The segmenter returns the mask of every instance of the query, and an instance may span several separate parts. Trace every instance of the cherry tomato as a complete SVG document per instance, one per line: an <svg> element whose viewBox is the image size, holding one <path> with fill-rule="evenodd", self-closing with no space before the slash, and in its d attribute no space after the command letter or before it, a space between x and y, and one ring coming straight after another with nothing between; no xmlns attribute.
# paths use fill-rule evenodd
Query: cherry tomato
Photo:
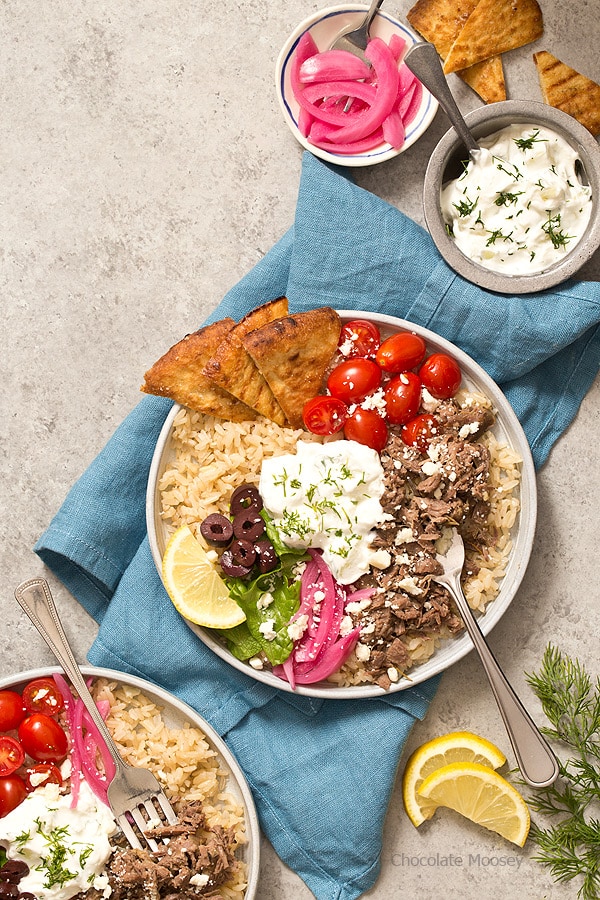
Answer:
<svg viewBox="0 0 600 900"><path fill-rule="evenodd" d="M65 759L68 751L68 740L65 732L59 724L52 718L42 713L34 713L26 718L19 727L18 732L19 739L26 753L36 761L45 762L60 762Z"/></svg>
<svg viewBox="0 0 600 900"><path fill-rule="evenodd" d="M347 408L345 403L337 398L323 395L312 398L303 407L303 420L307 429L313 433L320 435L330 435L342 430L347 414Z"/></svg>
<svg viewBox="0 0 600 900"><path fill-rule="evenodd" d="M0 732L7 732L16 729L25 716L26 713L21 696L17 692L9 690L0 690Z"/></svg>
<svg viewBox="0 0 600 900"><path fill-rule="evenodd" d="M15 739L7 735L0 735L0 777L11 775L23 764L25 757L25 753L20 743Z"/></svg>
<svg viewBox="0 0 600 900"><path fill-rule="evenodd" d="M378 328L368 320L358 319L350 321L342 326L338 347L344 347L344 355L349 358L360 357L374 357L377 350L380 344L380 333ZM349 349L349 353L345 351Z"/></svg>
<svg viewBox="0 0 600 900"><path fill-rule="evenodd" d="M402 427L401 432L402 440L408 445L414 446L425 453L436 430L437 420L431 415L426 413L418 416L412 419Z"/></svg>
<svg viewBox="0 0 600 900"><path fill-rule="evenodd" d="M27 793L24 781L20 776L13 774L0 779L0 818L5 816L19 805L25 798Z"/></svg>
<svg viewBox="0 0 600 900"><path fill-rule="evenodd" d="M29 682L24 689L22 694L24 705L29 713L40 712L49 715L55 715L64 708L64 700L56 684L52 678L39 678Z"/></svg>
<svg viewBox="0 0 600 900"><path fill-rule="evenodd" d="M359 443L364 444L379 452L384 448L388 437L388 428L382 417L375 409L363 409L359 407L347 419L344 426L344 436L349 440L353 440Z"/></svg>
<svg viewBox="0 0 600 900"><path fill-rule="evenodd" d="M411 419L415 417L419 409L421 397L421 379L413 373L405 372L392 378L387 385L385 391L385 396L388 421L393 424L403 425Z"/></svg>
<svg viewBox="0 0 600 900"><path fill-rule="evenodd" d="M51 783L62 785L63 781L61 773L57 766L52 763L37 763L39 764L26 768L25 783L27 791L30 792L41 786Z"/></svg>
<svg viewBox="0 0 600 900"><path fill-rule="evenodd" d="M396 373L408 371L417 367L422 363L426 353L426 343L419 335L409 332L400 332L389 337L383 341L376 354L376 362L385 372Z"/></svg>
<svg viewBox="0 0 600 900"><path fill-rule="evenodd" d="M372 360L364 358L353 358L340 363L332 371L328 379L327 386L330 394L348 404L360 402L380 385L382 374L378 365Z"/></svg>
<svg viewBox="0 0 600 900"><path fill-rule="evenodd" d="M424 386L432 396L438 399L447 399L455 395L460 385L462 376L459 366L453 358L443 353L435 353L427 358L419 370L419 376Z"/></svg>

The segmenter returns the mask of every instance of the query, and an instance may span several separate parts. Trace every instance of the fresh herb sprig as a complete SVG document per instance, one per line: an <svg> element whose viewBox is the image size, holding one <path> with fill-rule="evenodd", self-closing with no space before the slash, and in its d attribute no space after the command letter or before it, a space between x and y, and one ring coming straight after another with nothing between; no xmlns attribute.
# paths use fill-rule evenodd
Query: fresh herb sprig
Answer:
<svg viewBox="0 0 600 900"><path fill-rule="evenodd" d="M534 823L530 834L538 848L537 860L549 868L555 880L565 882L581 877L578 895L582 900L598 900L600 896L600 821L597 817L600 801L600 677L594 682L580 662L560 652L556 647L548 645L539 672L527 675L529 683L540 700L545 714L552 726L541 729L550 738L559 742L566 751L566 758L559 761L559 778L551 785L538 791L529 801L531 809L555 820L546 829Z"/></svg>

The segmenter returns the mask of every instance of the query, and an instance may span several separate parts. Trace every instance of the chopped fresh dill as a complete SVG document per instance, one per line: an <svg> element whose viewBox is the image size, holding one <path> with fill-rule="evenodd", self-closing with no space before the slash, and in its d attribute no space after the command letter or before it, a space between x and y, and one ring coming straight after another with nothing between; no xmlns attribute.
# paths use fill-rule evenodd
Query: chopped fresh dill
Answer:
<svg viewBox="0 0 600 900"><path fill-rule="evenodd" d="M496 164L496 168L501 171L508 175L516 180L518 180L523 177L523 175L516 165L512 165L512 171L505 167L511 165L501 158L496 156L492 157Z"/></svg>
<svg viewBox="0 0 600 900"><path fill-rule="evenodd" d="M519 149L524 150L532 148L534 143L538 142L542 142L547 140L543 138L539 138L539 128L526 138L520 138L514 139L514 142Z"/></svg>
<svg viewBox="0 0 600 900"><path fill-rule="evenodd" d="M516 204L518 197L524 193L523 191L512 193L507 191L505 192L499 192L494 202L496 206L508 206L511 204Z"/></svg>
<svg viewBox="0 0 600 900"><path fill-rule="evenodd" d="M555 249L565 246L567 242L574 236L565 234L561 227L561 213L556 213L553 217L550 210L547 210L548 218L542 225L542 229L551 241Z"/></svg>
<svg viewBox="0 0 600 900"><path fill-rule="evenodd" d="M512 242L512 231L508 234L503 234L502 229L497 229L490 232L488 232L490 236L486 242L486 246L489 246L495 244L497 240L501 240L505 242Z"/></svg>
<svg viewBox="0 0 600 900"><path fill-rule="evenodd" d="M467 197L463 200L462 200L457 204L453 204L458 213L460 217L465 217L469 215L474 210L477 205L479 197L472 201Z"/></svg>

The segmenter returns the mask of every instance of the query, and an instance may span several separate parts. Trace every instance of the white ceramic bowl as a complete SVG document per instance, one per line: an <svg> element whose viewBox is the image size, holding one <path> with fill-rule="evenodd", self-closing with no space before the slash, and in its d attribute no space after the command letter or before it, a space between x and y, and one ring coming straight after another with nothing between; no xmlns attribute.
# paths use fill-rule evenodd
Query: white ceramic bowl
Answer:
<svg viewBox="0 0 600 900"><path fill-rule="evenodd" d="M498 438L515 449L523 460L519 494L521 509L512 533L513 546L498 595L478 620L484 635L491 630L509 606L522 580L530 557L536 522L536 483L534 467L528 443L517 417L500 389L480 366L456 346L426 329L392 316L353 311L339 311L343 321L367 317L379 327L383 338L395 332L409 330L421 335L427 344L428 352L442 352L452 355L461 367L464 385L481 391L491 400L498 413L494 431ZM159 483L162 474L173 457L172 436L174 419L181 407L176 405L166 419L155 449L148 480L146 510L147 528L152 555L158 572L162 573L162 560L168 539L168 533L160 514L161 506ZM422 682L444 670L463 657L473 648L470 638L464 633L443 643L429 660L410 669L410 678L404 678L390 688L388 693L403 690ZM267 670L255 670L246 663L236 659L211 631L188 622L189 626L215 654L251 678L283 691L292 692L290 685ZM383 696L387 693L376 684L340 688L326 681L314 685L298 686L295 692L301 695L333 699L358 699Z"/></svg>
<svg viewBox="0 0 600 900"><path fill-rule="evenodd" d="M162 709L166 724L172 728L182 728L186 722L203 732L211 749L215 752L219 765L228 778L224 789L233 795L243 808L247 842L239 852L240 858L246 863L248 879L244 900L255 900L258 883L260 856L260 830L253 798L243 772L226 744L214 729L194 710L181 700L160 687L135 676L115 670L97 667L80 666L84 675L95 679L103 677L121 684L138 688L153 702ZM0 690L10 689L19 692L33 679L50 676L54 673L63 673L59 667L47 667L23 672L0 679Z"/></svg>
<svg viewBox="0 0 600 900"><path fill-rule="evenodd" d="M578 153L583 169L583 179L590 184L592 191L592 211L589 224L581 239L563 259L539 273L527 275L512 275L495 272L472 261L457 246L448 232L442 213L440 199L443 185L462 172L462 161L468 160L468 154L453 127L449 129L436 146L431 156L425 175L423 200L425 220L429 231L439 251L447 262L457 273L478 286L503 294L528 294L552 287L571 277L590 259L600 244L600 149L596 140L582 125L569 115L544 103L520 100L513 100L491 104L467 114L465 118L476 139L487 136L513 123L531 124L545 127L561 135Z"/></svg>
<svg viewBox="0 0 600 900"><path fill-rule="evenodd" d="M283 116L292 133L302 146L323 160L340 165L356 167L373 165L397 156L417 141L425 132L431 123L438 109L438 103L427 90L423 88L423 96L416 116L407 128L405 142L399 150L384 142L373 150L354 155L336 154L321 149L308 141L298 128L299 106L293 95L290 82L290 62L299 40L306 32L310 32L319 50L328 49L340 32L349 25L359 26L367 11L367 6L362 4L345 4L324 9L308 17L293 32L283 46L276 63L276 89ZM416 35L407 27L387 13L380 10L376 15L370 29L371 36L380 37L387 42L394 33L400 35L410 48L417 40Z"/></svg>

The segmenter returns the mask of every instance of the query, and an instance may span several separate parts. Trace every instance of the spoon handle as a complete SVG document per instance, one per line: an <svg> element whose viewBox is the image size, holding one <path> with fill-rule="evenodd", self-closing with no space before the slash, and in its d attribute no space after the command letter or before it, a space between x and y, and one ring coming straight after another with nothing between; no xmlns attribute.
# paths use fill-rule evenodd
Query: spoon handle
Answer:
<svg viewBox="0 0 600 900"><path fill-rule="evenodd" d="M464 119L455 101L446 79L438 53L433 44L423 41L418 41L406 54L403 60L405 64L439 102L465 145L470 153L478 150L479 148Z"/></svg>
<svg viewBox="0 0 600 900"><path fill-rule="evenodd" d="M459 575L455 577L449 574L436 579L440 583L445 584L454 597L465 626L478 653L487 675L496 700L524 780L533 787L544 787L554 782L559 772L557 760L548 744L529 715L504 674L485 639L462 591Z"/></svg>

